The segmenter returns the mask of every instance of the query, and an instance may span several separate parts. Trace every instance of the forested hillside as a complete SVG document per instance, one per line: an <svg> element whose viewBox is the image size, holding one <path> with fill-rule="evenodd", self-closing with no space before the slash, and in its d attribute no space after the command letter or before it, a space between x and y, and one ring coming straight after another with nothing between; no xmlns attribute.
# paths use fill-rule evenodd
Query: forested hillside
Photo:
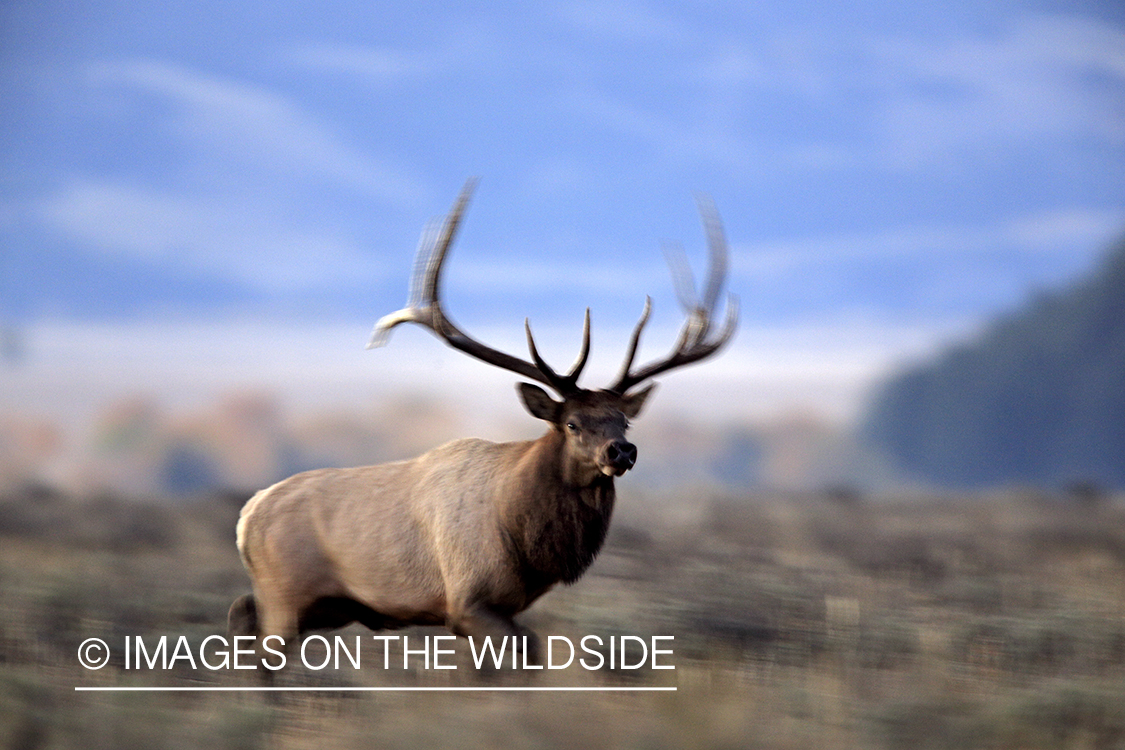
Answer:
<svg viewBox="0 0 1125 750"><path fill-rule="evenodd" d="M1089 277L1062 291L1039 295L1018 311L992 324L977 340L948 351L938 359L897 376L886 384L870 406L863 428L864 435L904 471L917 478L944 485L966 487L1008 483L1051 485L1085 483L1105 487L1125 487L1125 244L1123 240Z"/></svg>

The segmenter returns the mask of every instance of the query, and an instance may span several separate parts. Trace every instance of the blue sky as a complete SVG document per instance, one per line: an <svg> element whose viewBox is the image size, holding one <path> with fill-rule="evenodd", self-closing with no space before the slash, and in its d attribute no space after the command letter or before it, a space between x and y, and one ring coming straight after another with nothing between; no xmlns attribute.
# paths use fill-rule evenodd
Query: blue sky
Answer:
<svg viewBox="0 0 1125 750"><path fill-rule="evenodd" d="M27 327L197 321L290 324L312 321L366 327L403 303L416 240L427 220L446 211L467 176L482 177L447 275L450 313L470 331L507 331L515 342L525 314L544 329L577 329L583 307L593 306L595 331L630 327L647 293L655 297L658 330L676 325L678 312L660 248L681 241L698 267L704 244L691 194L710 192L723 216L733 252L730 286L741 297L744 334L734 346L748 359L776 332L802 329L812 341L851 325L888 340L886 357L972 326L1016 305L1031 292L1079 278L1125 230L1125 7L1111 2L713 2L405 3L6 2L0 10L0 322Z"/></svg>

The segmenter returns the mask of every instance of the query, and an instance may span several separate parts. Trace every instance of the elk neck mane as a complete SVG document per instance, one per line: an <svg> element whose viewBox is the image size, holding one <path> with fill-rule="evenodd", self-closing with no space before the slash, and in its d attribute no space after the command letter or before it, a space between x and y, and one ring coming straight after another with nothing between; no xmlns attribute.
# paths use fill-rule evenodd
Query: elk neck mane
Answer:
<svg viewBox="0 0 1125 750"><path fill-rule="evenodd" d="M610 521L615 501L614 478L599 473L590 483L579 484L568 480L563 436L557 428L552 428L543 437L529 443L512 480L514 485L506 500L506 507L501 520L505 537L518 564L521 575L532 589L547 589L556 582L573 583L585 572L602 547Z"/></svg>

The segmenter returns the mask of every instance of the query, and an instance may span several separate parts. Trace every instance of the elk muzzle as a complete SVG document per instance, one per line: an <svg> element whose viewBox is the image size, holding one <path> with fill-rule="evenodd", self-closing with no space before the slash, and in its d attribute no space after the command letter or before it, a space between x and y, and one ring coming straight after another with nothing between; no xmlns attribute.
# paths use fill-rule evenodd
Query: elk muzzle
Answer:
<svg viewBox="0 0 1125 750"><path fill-rule="evenodd" d="M601 469L604 474L612 476L621 476L635 465L637 457L637 449L635 445L625 440L615 440L606 444L602 452Z"/></svg>

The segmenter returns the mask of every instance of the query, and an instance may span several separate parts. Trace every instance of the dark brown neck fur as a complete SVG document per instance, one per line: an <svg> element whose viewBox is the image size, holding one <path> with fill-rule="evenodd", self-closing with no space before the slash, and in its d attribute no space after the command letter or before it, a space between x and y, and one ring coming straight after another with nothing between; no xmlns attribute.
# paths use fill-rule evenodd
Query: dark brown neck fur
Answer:
<svg viewBox="0 0 1125 750"><path fill-rule="evenodd" d="M557 582L571 583L577 580L591 564L602 547L614 507L615 493L613 477L598 474L591 484L580 486L568 481L566 477L575 473L563 465L565 439L553 428L548 434L530 444L518 471L514 473L515 486L511 487L504 519L507 536L529 594L534 598Z"/></svg>

